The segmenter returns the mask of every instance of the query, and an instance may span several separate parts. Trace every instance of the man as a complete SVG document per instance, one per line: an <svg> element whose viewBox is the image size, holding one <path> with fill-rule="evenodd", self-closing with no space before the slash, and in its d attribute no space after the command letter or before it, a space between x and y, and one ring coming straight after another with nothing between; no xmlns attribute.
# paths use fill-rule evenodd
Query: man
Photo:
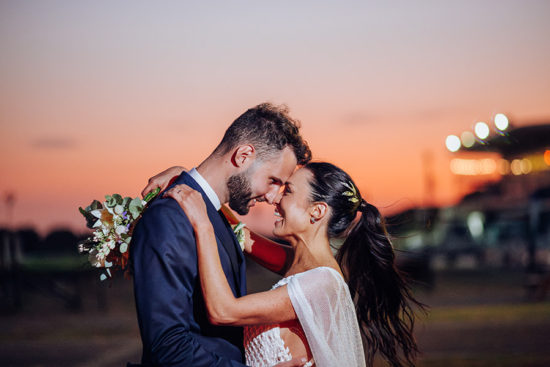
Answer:
<svg viewBox="0 0 550 367"><path fill-rule="evenodd" d="M213 326L209 323L199 281L195 240L192 226L175 200L159 198L150 205L134 230L131 257L137 313L143 345L142 365L147 366L242 366L243 347L242 328ZM311 157L311 152L299 134L299 128L284 109L267 104L261 104L247 111L235 120L227 130L221 142L211 155L196 168L181 174L173 184L185 183L201 193L207 207L209 218L214 228L223 269L234 295L240 297L246 294L245 263L238 243L229 225L219 210L222 203L226 203L239 214L244 215L258 200L272 203L283 184L292 173L296 166L307 163Z"/></svg>

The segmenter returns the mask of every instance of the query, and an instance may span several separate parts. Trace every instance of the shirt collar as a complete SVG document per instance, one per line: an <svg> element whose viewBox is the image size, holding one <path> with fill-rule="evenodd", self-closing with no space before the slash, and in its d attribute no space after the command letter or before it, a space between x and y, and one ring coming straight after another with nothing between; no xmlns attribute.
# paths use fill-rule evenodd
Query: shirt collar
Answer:
<svg viewBox="0 0 550 367"><path fill-rule="evenodd" d="M198 184L202 189L205 193L208 198L217 211L221 209L221 203L217 195L210 185L200 174L194 167L188 173Z"/></svg>

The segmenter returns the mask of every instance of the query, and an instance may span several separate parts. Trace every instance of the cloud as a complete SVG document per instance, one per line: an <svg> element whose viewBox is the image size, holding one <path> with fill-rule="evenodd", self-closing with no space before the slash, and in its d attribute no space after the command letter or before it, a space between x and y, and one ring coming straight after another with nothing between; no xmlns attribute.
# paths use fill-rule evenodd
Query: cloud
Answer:
<svg viewBox="0 0 550 367"><path fill-rule="evenodd" d="M376 116L372 115L373 114L368 114L361 112L355 112L345 115L342 119L343 123L350 125L356 126L361 125L365 125L370 124L376 121Z"/></svg>
<svg viewBox="0 0 550 367"><path fill-rule="evenodd" d="M76 148L76 141L69 138L62 138L64 137L58 138L45 137L39 138L31 141L31 147L35 149L42 150L70 150Z"/></svg>

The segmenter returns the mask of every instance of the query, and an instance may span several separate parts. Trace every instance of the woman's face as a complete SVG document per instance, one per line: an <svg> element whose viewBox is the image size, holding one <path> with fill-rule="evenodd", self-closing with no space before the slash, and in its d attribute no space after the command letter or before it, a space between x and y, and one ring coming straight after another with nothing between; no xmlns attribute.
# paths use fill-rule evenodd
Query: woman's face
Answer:
<svg viewBox="0 0 550 367"><path fill-rule="evenodd" d="M310 189L309 181L313 178L311 173L308 169L302 168L294 172L288 180L284 187L283 192L279 194L275 201L276 208L275 211L277 218L274 225L273 233L275 236L283 238L288 236L299 235L313 228L310 222L310 211L312 204L310 200Z"/></svg>

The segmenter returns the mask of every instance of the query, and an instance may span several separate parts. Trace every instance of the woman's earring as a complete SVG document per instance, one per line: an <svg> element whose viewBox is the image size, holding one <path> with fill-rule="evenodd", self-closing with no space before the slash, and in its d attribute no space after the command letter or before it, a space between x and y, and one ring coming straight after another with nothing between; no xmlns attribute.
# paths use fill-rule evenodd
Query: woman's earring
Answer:
<svg viewBox="0 0 550 367"><path fill-rule="evenodd" d="M313 224L316 222L316 219L312 217L310 219L310 223Z"/></svg>

